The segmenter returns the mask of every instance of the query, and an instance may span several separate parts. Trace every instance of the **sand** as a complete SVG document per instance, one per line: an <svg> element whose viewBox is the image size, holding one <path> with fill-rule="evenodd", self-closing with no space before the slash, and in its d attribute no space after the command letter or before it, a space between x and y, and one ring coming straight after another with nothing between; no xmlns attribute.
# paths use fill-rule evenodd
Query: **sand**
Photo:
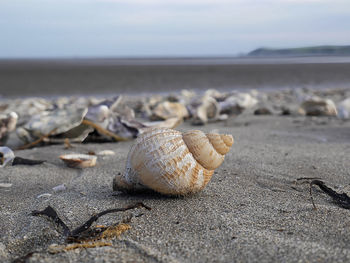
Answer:
<svg viewBox="0 0 350 263"><path fill-rule="evenodd" d="M310 200L308 184L295 184L298 177L319 177L339 192L349 186L350 123L333 118L321 117L250 116L231 118L225 122L210 124L199 128L205 131L217 130L234 135L235 143L221 167L217 169L212 179L204 190L196 195L185 197L166 197L151 193L134 195L112 192L112 179L116 173L123 172L127 154L132 142L75 145L75 149L65 150L62 144L15 152L18 156L48 161L38 166L13 166L0 169L0 183L12 183L10 188L0 188L0 262L7 262L33 251L37 251L28 258L28 262L346 262L350 260L349 210L338 207L330 198L315 188L312 193L318 210L314 210ZM105 209L121 207L140 201L151 207L152 211L142 210L108 215L101 218L97 223L108 225L118 222L132 213L136 214L143 212L143 216L133 218L130 224L132 228L113 241L111 246L76 250L55 254L47 253L49 244L62 243L62 237L53 224L44 218L29 216L32 210L44 209L48 205L54 207L69 227L76 227L92 215ZM115 156L99 158L97 167L80 170L68 168L57 158L62 153L96 151L110 149L116 152ZM66 184L67 190L55 193L52 188L61 184ZM180 126L178 130L187 130L194 127L186 123ZM37 197L45 193L51 193L51 197Z"/></svg>
<svg viewBox="0 0 350 263"><path fill-rule="evenodd" d="M191 89L202 91L212 88L224 91L235 89L250 89L313 88L349 88L350 78L350 57L339 57L334 59L328 58L305 58L301 57L287 60L240 59L214 59L180 60L170 59L162 61L156 60L65 60L22 61L18 60L12 61L0 60L0 95L5 97L12 96L64 96L73 94L80 96L114 94L131 94L169 92L184 89Z"/></svg>

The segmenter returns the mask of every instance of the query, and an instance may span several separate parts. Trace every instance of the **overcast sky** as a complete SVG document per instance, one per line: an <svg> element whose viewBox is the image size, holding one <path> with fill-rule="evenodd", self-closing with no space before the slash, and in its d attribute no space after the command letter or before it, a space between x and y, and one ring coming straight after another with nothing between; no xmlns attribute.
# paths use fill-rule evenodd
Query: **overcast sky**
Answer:
<svg viewBox="0 0 350 263"><path fill-rule="evenodd" d="M26 57L117 57L152 56L215 56L236 55L260 47L292 47L329 44L340 45L350 45L350 0L192 0L0 0L0 57L15 58Z"/></svg>

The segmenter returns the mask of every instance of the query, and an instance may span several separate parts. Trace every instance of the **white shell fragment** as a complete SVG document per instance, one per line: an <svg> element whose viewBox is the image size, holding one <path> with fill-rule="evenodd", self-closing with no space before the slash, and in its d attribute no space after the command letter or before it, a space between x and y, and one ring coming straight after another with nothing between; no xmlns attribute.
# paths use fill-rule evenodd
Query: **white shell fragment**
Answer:
<svg viewBox="0 0 350 263"><path fill-rule="evenodd" d="M52 194L48 193L44 193L39 195L38 194L37 198L48 198L52 196Z"/></svg>
<svg viewBox="0 0 350 263"><path fill-rule="evenodd" d="M127 159L126 168L124 174L118 175L114 178L113 185L114 190L129 191L151 189L163 194L176 195L184 195L197 192L203 189L209 181L214 172L214 170L220 166L233 143L233 136L213 133L206 134L198 130L194 130L183 133L175 130L162 128L164 129L150 129L138 137L135 143L131 148Z"/></svg>
<svg viewBox="0 0 350 263"><path fill-rule="evenodd" d="M219 117L220 109L219 105L215 99L209 96L205 96L201 99L201 103L200 105L196 110L193 115L193 119L192 123L194 124L201 125L206 124L209 120L216 121Z"/></svg>
<svg viewBox="0 0 350 263"><path fill-rule="evenodd" d="M75 168L81 168L92 167L96 165L97 156L92 155L80 154L64 154L66 155L62 155L59 157L68 167Z"/></svg>
<svg viewBox="0 0 350 263"><path fill-rule="evenodd" d="M65 184L60 184L62 185L58 185L52 188L52 190L55 192L59 192L67 190L66 189L66 188Z"/></svg>
<svg viewBox="0 0 350 263"><path fill-rule="evenodd" d="M0 183L0 188L8 188L12 187L13 184L11 183Z"/></svg>
<svg viewBox="0 0 350 263"><path fill-rule="evenodd" d="M105 150L98 152L97 155L100 156L108 156L115 155L115 152L111 150Z"/></svg>
<svg viewBox="0 0 350 263"><path fill-rule="evenodd" d="M343 119L349 119L350 117L350 97L340 102L337 108L338 114L338 118Z"/></svg>
<svg viewBox="0 0 350 263"><path fill-rule="evenodd" d="M0 147L0 168L3 167L5 167L7 165L11 165L13 160L15 157L14 153L13 152L10 148L3 146L5 147Z"/></svg>

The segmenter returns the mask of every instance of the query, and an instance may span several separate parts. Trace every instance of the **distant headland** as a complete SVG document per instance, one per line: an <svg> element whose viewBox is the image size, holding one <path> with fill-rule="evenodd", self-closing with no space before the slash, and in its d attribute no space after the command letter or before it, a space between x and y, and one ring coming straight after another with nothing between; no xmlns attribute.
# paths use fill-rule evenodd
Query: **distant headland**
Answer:
<svg viewBox="0 0 350 263"><path fill-rule="evenodd" d="M350 45L346 46L337 46L325 45L323 46L316 46L296 48L286 48L282 49L266 48L259 48L252 51L247 54L247 56L252 57L268 57L275 56L282 57L289 56L287 57L304 56L350 56Z"/></svg>

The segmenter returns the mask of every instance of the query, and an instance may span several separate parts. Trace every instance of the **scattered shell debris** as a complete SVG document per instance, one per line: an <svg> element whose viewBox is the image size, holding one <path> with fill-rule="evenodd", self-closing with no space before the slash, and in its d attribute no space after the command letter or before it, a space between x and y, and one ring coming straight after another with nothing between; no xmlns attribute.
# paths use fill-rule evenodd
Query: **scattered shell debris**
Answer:
<svg viewBox="0 0 350 263"><path fill-rule="evenodd" d="M59 157L68 167L73 168L83 168L92 167L96 165L97 156L84 154L77 154L74 153L70 154L66 154L62 155Z"/></svg>
<svg viewBox="0 0 350 263"><path fill-rule="evenodd" d="M248 90L244 92L235 90L223 92L211 88L203 93L186 90L172 94L141 96L117 96L106 99L87 97L64 97L53 99L34 98L24 99L3 99L0 104L0 145L6 145L10 133L16 131L16 135L25 144L18 149L25 149L52 143L59 143L64 144L66 148L72 148L72 143L114 141L121 141L134 139L151 127L164 128L174 128L184 121L196 125L204 125L210 122L220 122L239 115L243 113L248 114L264 115L268 114L285 116L290 115L338 117L345 120L350 118L350 89L315 90L306 88L272 91Z"/></svg>

